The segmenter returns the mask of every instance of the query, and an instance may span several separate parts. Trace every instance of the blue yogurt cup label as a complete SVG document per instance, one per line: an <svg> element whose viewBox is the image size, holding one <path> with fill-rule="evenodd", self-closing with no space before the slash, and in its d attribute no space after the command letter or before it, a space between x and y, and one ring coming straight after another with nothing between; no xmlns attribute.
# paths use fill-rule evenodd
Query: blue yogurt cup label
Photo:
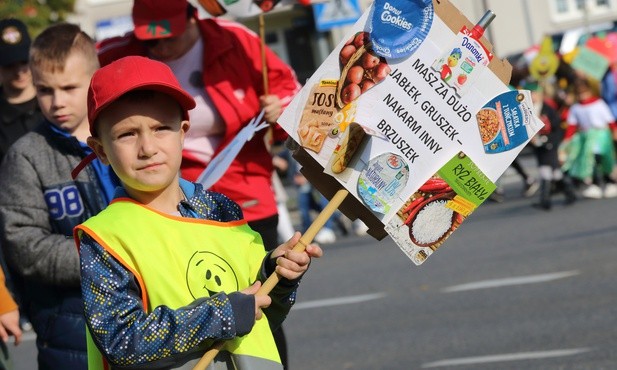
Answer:
<svg viewBox="0 0 617 370"><path fill-rule="evenodd" d="M384 153L370 160L365 169L361 173L357 185L357 190L360 197L365 204L373 211L377 213L384 214L388 213L392 205L398 198L400 193L404 188L409 178L409 167L401 156L391 153Z"/></svg>
<svg viewBox="0 0 617 370"><path fill-rule="evenodd" d="M373 50L380 56L387 58L407 58L417 49L427 36L432 24L434 12L432 0L412 0L402 1L392 0L388 1L376 0L370 16L369 29Z"/></svg>

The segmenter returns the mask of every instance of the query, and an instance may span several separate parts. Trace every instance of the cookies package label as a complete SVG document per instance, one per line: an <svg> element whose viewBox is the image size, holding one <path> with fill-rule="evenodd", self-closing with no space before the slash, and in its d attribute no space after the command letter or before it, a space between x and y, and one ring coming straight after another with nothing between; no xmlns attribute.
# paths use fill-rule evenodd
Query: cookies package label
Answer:
<svg viewBox="0 0 617 370"><path fill-rule="evenodd" d="M376 0L370 17L369 30L373 48L377 55L387 58L405 58L414 53L427 36L432 25L434 12L432 0L420 0L394 1Z"/></svg>

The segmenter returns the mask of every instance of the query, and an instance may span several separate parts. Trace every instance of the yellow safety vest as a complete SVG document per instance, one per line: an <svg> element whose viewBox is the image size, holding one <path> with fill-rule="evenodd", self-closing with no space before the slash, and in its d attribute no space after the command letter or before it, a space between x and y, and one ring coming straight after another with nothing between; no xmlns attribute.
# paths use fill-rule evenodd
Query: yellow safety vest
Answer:
<svg viewBox="0 0 617 370"><path fill-rule="evenodd" d="M175 309L188 305L198 298L207 297L222 291L229 293L247 288L255 280L265 255L265 251L259 234L251 230L245 220L222 222L172 216L157 211L128 198L115 199L103 212L76 227L75 236L77 243L82 232L87 233L136 277L141 290L142 300L146 313L161 305ZM261 320L256 321L250 334L227 341L224 349L235 355L257 358L262 367L264 361L271 362L272 368L281 368L281 362L265 315ZM105 369L103 359L88 332L88 347L89 369ZM190 349L185 341L177 341L174 351L183 352Z"/></svg>

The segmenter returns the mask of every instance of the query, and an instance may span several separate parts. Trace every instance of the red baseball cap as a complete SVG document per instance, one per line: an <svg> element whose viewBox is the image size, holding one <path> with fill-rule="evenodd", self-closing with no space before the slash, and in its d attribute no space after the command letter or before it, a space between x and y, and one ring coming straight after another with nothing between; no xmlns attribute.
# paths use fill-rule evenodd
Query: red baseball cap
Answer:
<svg viewBox="0 0 617 370"><path fill-rule="evenodd" d="M88 116L91 134L95 136L95 122L101 111L125 93L135 90L152 90L164 93L174 98L182 108L184 119L188 119L188 111L194 108L196 104L192 96L183 90L170 68L162 62L139 56L129 56L117 60L97 70L93 75L89 87L87 100L88 106Z"/></svg>
<svg viewBox="0 0 617 370"><path fill-rule="evenodd" d="M188 110L193 109L196 105L193 97L183 90L169 67L163 63L142 56L129 56L117 60L97 70L93 75L89 87L87 101L89 126L91 135L96 137L95 126L96 120L103 109L110 105L124 94L134 90L151 90L167 94L176 100L183 111L183 118L188 120ZM96 154L92 152L81 161L71 172L73 180L83 168L96 158Z"/></svg>
<svg viewBox="0 0 617 370"><path fill-rule="evenodd" d="M134 33L137 38L141 40L145 40L158 39L179 36L186 30L188 1L184 0L134 0L132 15L134 26Z"/></svg>

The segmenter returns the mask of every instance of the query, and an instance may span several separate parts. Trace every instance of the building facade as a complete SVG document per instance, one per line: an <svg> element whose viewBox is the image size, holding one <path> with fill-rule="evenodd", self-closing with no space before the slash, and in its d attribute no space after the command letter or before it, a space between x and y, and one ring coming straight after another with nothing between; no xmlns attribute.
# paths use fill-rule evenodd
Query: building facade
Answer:
<svg viewBox="0 0 617 370"><path fill-rule="evenodd" d="M496 55L503 58L521 52L540 42L544 35L551 35L578 29L578 36L599 26L605 28L617 19L617 0L515 0L511 1L497 0L449 0L472 22L477 22L488 9L496 13L496 17L484 35L492 42ZM350 26L339 25L324 31L317 31L315 6L301 6L294 0L284 0L271 11L264 15L266 27L266 43L295 69L301 82L308 78L346 34ZM77 0L74 15L68 20L80 24L84 30L97 39L118 35L132 29L131 12L132 0ZM367 0L329 0L336 10L353 4L363 11L372 3ZM237 20L257 32L259 26L257 17ZM199 5L201 16L209 16ZM314 3L327 4L322 0L310 0ZM189 0L196 5L198 0Z"/></svg>
<svg viewBox="0 0 617 370"><path fill-rule="evenodd" d="M574 30L579 30L583 33L587 30L593 31L596 26L603 25L617 20L617 0L516 0L512 1L494 0L450 0L472 22L479 20L486 11L490 9L496 14L496 18L490 26L485 34L494 45L495 51L498 56L503 57L521 52L533 45L539 44L545 35L552 35Z"/></svg>

